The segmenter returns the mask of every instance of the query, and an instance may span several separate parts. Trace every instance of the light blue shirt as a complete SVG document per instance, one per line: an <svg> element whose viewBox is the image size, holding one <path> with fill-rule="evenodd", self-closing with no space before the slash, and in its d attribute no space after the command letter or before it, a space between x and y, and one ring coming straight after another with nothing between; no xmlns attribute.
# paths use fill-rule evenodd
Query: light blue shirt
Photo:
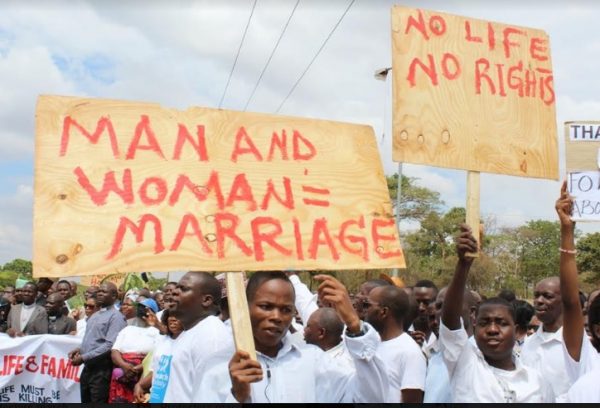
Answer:
<svg viewBox="0 0 600 408"><path fill-rule="evenodd" d="M432 352L432 353L428 363L425 385L424 403L452 403L451 390L449 376L447 368L444 362L442 352Z"/></svg>

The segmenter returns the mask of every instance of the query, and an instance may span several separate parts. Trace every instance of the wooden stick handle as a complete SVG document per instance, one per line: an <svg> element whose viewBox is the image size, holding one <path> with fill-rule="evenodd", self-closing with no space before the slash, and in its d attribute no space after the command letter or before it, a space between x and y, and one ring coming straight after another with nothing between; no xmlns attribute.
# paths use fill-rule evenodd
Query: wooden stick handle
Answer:
<svg viewBox="0 0 600 408"><path fill-rule="evenodd" d="M248 305L244 283L244 274L240 272L226 272L227 292L230 317L235 341L236 349L248 352L253 360L257 360L253 336Z"/></svg>
<svg viewBox="0 0 600 408"><path fill-rule="evenodd" d="M467 195L466 218L466 223L468 224L472 231L473 236L478 240L478 249L481 247L480 236L480 173L473 171L467 171ZM473 257L479 257L479 251L475 253L467 253L466 256Z"/></svg>

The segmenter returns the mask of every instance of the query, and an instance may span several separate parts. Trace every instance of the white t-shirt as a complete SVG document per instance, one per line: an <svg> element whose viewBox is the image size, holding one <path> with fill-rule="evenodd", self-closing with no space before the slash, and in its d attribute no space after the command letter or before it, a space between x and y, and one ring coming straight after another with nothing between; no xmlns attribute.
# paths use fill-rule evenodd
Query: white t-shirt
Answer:
<svg viewBox="0 0 600 408"><path fill-rule="evenodd" d="M401 390L406 389L416 389L425 390L425 384L427 364L426 359L419 346L406 332L391 340L384 341L379 345L376 355L386 363L390 388L389 390L387 402L394 403L402 402L401 397Z"/></svg>
<svg viewBox="0 0 600 408"><path fill-rule="evenodd" d="M529 403L544 403L555 402L550 386L536 369L525 366L517 359L515 359L515 370L509 371L498 369L491 366L486 362L483 355L476 345L469 341L467 334L461 322L461 328L456 330L450 330L440 321L440 339L443 356L449 374L453 403L504 403L508 402Z"/></svg>
<svg viewBox="0 0 600 408"><path fill-rule="evenodd" d="M163 403L164 401L166 390L169 382L172 356L172 350L174 341L169 335L160 335L157 339L152 357L151 368L153 375L149 403Z"/></svg>
<svg viewBox="0 0 600 408"><path fill-rule="evenodd" d="M208 316L198 323L192 328L181 333L172 345L171 355L163 359L163 363L169 360L168 379L164 397L164 403L183 403L200 402L194 400L194 394L199 388L199 383L202 378L200 374L205 369L204 365L207 359L220 350L226 348L233 349L233 341L231 332L217 316Z"/></svg>
<svg viewBox="0 0 600 408"><path fill-rule="evenodd" d="M76 322L76 329L77 333L76 336L79 337L83 338L83 336L84 336L87 324L87 317L84 317Z"/></svg>
<svg viewBox="0 0 600 408"><path fill-rule="evenodd" d="M563 342L563 356L566 366L566 372L570 380L573 384L580 378L590 372L600 369L600 355L591 343L586 333L584 331L582 339L582 345L579 362L572 359Z"/></svg>
<svg viewBox="0 0 600 408"><path fill-rule="evenodd" d="M598 380L600 377L600 369L596 369L589 372L576 381L567 394L567 398L566 402L571 403L600 403L600 387L598 387Z"/></svg>
<svg viewBox="0 0 600 408"><path fill-rule="evenodd" d="M147 353L153 350L155 345L156 340L160 334L156 328L152 327L145 327L127 326L120 331L111 349L120 351L122 353Z"/></svg>
<svg viewBox="0 0 600 408"><path fill-rule="evenodd" d="M277 355L273 358L257 352L257 359L263 369L263 380L251 384L251 396L248 402L257 403L370 403L385 402L385 392L388 388L388 380L386 374L386 365L375 355L380 339L376 329L364 322L365 335L353 338L343 336L346 349L353 359L355 369L348 369L317 346L304 344L294 341L289 333L284 337ZM206 363L206 370L201 372L202 379L194 402L213 403L233 403L237 402L231 392L231 382L228 365L234 350L224 350Z"/></svg>
<svg viewBox="0 0 600 408"><path fill-rule="evenodd" d="M20 304L22 305L20 316L20 330L23 331L27 325L37 305L35 302L30 305L25 305L24 303Z"/></svg>
<svg viewBox="0 0 600 408"><path fill-rule="evenodd" d="M558 401L564 401L566 394L573 383L566 372L566 364L563 355L564 342L562 332L562 327L556 332L544 332L541 325L537 331L526 339L524 344L521 349L520 356L522 363L538 370L551 385L553 393Z"/></svg>

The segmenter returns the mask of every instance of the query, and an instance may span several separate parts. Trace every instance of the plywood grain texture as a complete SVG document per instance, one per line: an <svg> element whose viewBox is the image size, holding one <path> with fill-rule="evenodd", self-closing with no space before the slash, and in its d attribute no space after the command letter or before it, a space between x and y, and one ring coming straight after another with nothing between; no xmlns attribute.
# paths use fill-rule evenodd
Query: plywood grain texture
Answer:
<svg viewBox="0 0 600 408"><path fill-rule="evenodd" d="M558 179L558 148L555 115L555 99L549 41L545 31L506 25L442 13L399 6L394 6L392 10L393 110L393 161L528 177Z"/></svg>
<svg viewBox="0 0 600 408"><path fill-rule="evenodd" d="M184 111L162 108L158 104L52 96L41 96L38 101L36 116L34 227L34 276L98 275L127 272L185 270L225 271L295 269L342 269L404 267L404 259L394 223L391 204L373 130L367 126L335 122L195 107Z"/></svg>

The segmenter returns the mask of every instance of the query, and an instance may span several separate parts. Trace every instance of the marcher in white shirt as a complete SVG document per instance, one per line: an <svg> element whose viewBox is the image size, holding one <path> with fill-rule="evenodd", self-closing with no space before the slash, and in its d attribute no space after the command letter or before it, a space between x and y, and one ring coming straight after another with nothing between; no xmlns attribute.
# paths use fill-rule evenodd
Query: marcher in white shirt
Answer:
<svg viewBox="0 0 600 408"><path fill-rule="evenodd" d="M592 345L587 336L584 329L584 317L579 297L578 276L574 238L575 222L571 220L573 205L573 198L568 194L566 182L564 182L561 189L561 195L555 206L561 225L560 260L560 283L563 312L563 324L564 355L566 366L566 372L574 383L573 388L579 390L589 377L586 374L600 370L600 359L596 350ZM594 397L592 389L584 396L591 399L584 402L593 403L599 403L600 399ZM574 392L570 390L567 397L568 402L582 401L579 397L575 399ZM591 329L600 321L595 322L588 318L588 323ZM586 380L577 381L586 375ZM595 300L590 307L590 312L594 304Z"/></svg>
<svg viewBox="0 0 600 408"><path fill-rule="evenodd" d="M344 365L350 370L354 370L352 358L349 354L342 339L344 329L344 325L334 308L323 307L313 312L306 323L304 330L304 339L307 344L316 345L332 357Z"/></svg>
<svg viewBox="0 0 600 408"><path fill-rule="evenodd" d="M461 321L464 292L468 275L473 259L466 256L466 252L477 252L478 247L469 227L463 223L456 245L459 259L445 298L453 300L444 302L440 328L440 341L445 364L448 370L452 389L453 403L482 403L486 402L497 403L520 402L545 403L554 401L550 387L537 370L522 365L512 354L515 340L514 307L504 299L494 298L484 301L478 309L474 331L477 347L471 343Z"/></svg>
<svg viewBox="0 0 600 408"><path fill-rule="evenodd" d="M164 352L156 370L153 374L155 378L161 378L161 390L153 384L152 394L157 398L151 402L178 403L202 402L194 400L195 393L199 388L205 361L215 353L222 349L231 347L232 340L230 332L216 315L219 313L219 303L221 296L221 289L217 280L210 274L203 272L189 272L181 278L173 295L170 313L180 321L185 330L171 343L172 347Z"/></svg>
<svg viewBox="0 0 600 408"><path fill-rule="evenodd" d="M375 356L375 350L380 342L379 334L368 324L361 322L353 308L345 287L331 276L318 275L314 278L320 281L319 294L321 301L334 307L347 328L344 334L344 340L356 367L356 371L349 371L316 346L300 344L291 340L288 330L294 315L294 290L289 278L282 272L257 272L250 279L246 290L249 306L250 316L258 361L250 359L249 354L240 350L231 355L217 356L203 367L201 384L194 402L312 403L367 402L384 402L385 391L388 387L384 363Z"/></svg>
<svg viewBox="0 0 600 408"><path fill-rule="evenodd" d="M295 307L305 327L311 315L319 308L317 304L317 295L310 292L309 288L303 283L295 273L287 272L290 281L293 285L295 293Z"/></svg>
<svg viewBox="0 0 600 408"><path fill-rule="evenodd" d="M534 306L536 315L542 324L534 334L526 339L520 354L523 364L537 369L549 382L558 402L563 401L572 383L566 373L565 361L563 355L563 345L562 326L563 322L562 311L562 302L560 292L560 282L558 277L552 277L541 280L534 288Z"/></svg>
<svg viewBox="0 0 600 408"><path fill-rule="evenodd" d="M391 285L377 287L371 290L363 306L365 311L366 319L378 332L383 340L377 351L377 356L386 363L390 386L387 395L387 402L394 403L402 402L407 403L423 403L423 393L425 386L426 368L427 364L426 359L419 346L403 329L404 325L404 320L408 316L410 308L408 295L402 289Z"/></svg>

